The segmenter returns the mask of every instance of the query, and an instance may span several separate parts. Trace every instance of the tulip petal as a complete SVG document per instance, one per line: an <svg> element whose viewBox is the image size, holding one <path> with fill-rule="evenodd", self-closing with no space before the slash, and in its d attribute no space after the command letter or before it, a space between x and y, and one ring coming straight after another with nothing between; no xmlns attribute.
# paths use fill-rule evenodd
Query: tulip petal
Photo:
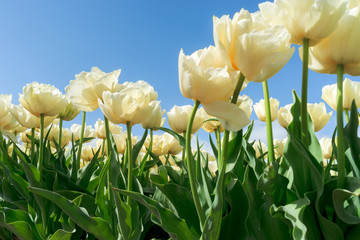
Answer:
<svg viewBox="0 0 360 240"><path fill-rule="evenodd" d="M246 112L241 109L237 105L226 102L220 101L216 101L209 104L203 104L203 107L207 114L217 117L225 129L231 131L237 131L243 128L250 123L250 119L247 117Z"/></svg>

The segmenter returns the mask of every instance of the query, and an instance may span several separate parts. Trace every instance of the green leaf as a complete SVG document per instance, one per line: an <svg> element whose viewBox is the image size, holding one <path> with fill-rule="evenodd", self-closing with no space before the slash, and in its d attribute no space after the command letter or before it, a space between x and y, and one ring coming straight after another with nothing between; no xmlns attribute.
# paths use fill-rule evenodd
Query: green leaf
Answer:
<svg viewBox="0 0 360 240"><path fill-rule="evenodd" d="M144 133L140 141L137 142L134 146L132 150L132 162L135 163L139 153L146 139L148 133L148 129L147 128L144 132Z"/></svg>
<svg viewBox="0 0 360 240"><path fill-rule="evenodd" d="M227 155L226 168L225 172L227 173L232 171L240 157L241 146L242 142L242 130L239 130L235 135L235 136L228 144L228 150Z"/></svg>
<svg viewBox="0 0 360 240"><path fill-rule="evenodd" d="M50 238L47 239L50 240L70 240L73 232L69 232L62 229L58 229Z"/></svg>
<svg viewBox="0 0 360 240"><path fill-rule="evenodd" d="M226 193L226 199L230 207L230 211L224 218L221 228L220 239L227 240L233 240L235 235L239 239L246 239L247 235L248 235L247 231L246 222L249 216L249 208L250 206L248 197L246 192L239 180L232 179L227 186Z"/></svg>
<svg viewBox="0 0 360 240"><path fill-rule="evenodd" d="M167 183L166 167L162 165L159 169L160 173L159 175L151 175L150 177L152 182L169 200L177 211L179 217L185 220L189 228L193 228L199 233L201 232L197 214L196 215L196 210L190 190L184 187L178 185L174 183ZM161 173L165 173L165 178L161 177Z"/></svg>
<svg viewBox="0 0 360 240"><path fill-rule="evenodd" d="M112 234L109 224L103 219L98 217L90 217L86 210L83 208L79 207L73 202L67 199L59 194L43 189L35 188L30 186L30 190L34 193L50 200L60 208L78 225L83 229L88 232L92 234L96 237L102 240L115 240L115 238Z"/></svg>
<svg viewBox="0 0 360 240"><path fill-rule="evenodd" d="M29 183L25 180L18 174L14 172L9 170L9 168L2 163L0 161L0 165L5 173L9 179L11 184L14 188L24 199L28 199L29 197L29 191L28 189Z"/></svg>
<svg viewBox="0 0 360 240"><path fill-rule="evenodd" d="M98 150L95 154L92 160L85 166L79 170L78 181L77 181L80 186L86 189L88 188L89 183L94 171L94 167L96 166L97 162L97 157L99 153L100 150Z"/></svg>
<svg viewBox="0 0 360 240"><path fill-rule="evenodd" d="M157 219L161 227L174 239L185 240L199 239L198 235L195 231L191 231L188 227L184 219L178 217L170 210L164 207L157 202L148 197L138 193L119 189L113 189L116 191L135 200L145 206Z"/></svg>
<svg viewBox="0 0 360 240"><path fill-rule="evenodd" d="M110 215L109 211L110 211L108 203L107 198L105 195L105 188L106 176L108 172L108 170L110 166L111 161L107 160L104 166L101 171L99 180L99 184L98 187L96 191L95 202L98 207L97 210L98 216L100 216L109 222L111 218ZM107 189L108 192L111 189Z"/></svg>

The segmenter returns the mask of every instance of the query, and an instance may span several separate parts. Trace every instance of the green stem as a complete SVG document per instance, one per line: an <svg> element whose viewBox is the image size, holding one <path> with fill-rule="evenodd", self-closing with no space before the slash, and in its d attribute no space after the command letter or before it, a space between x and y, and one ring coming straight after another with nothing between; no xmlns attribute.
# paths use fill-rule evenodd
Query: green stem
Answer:
<svg viewBox="0 0 360 240"><path fill-rule="evenodd" d="M337 139L338 140L337 147L337 160L338 164L337 166L338 174L338 178L337 187L340 188L344 188L345 182L346 171L345 166L345 149L344 142L343 121L343 81L344 67L342 64L338 64L337 67L337 132L338 130Z"/></svg>
<svg viewBox="0 0 360 240"><path fill-rule="evenodd" d="M195 177L195 167L191 150L191 135L193 122L198 108L200 104L201 103L197 100L196 100L191 114L189 120L187 127L186 134L186 148L185 146L186 154L186 159L185 157L187 168L188 166L188 173L190 184L192 194L195 205L200 222L200 226L203 227L205 222L205 215L201 207L200 200L198 195Z"/></svg>
<svg viewBox="0 0 360 240"><path fill-rule="evenodd" d="M42 176L43 160L44 156L43 151L44 153L44 114L41 114L40 117L40 140L39 157L38 168L40 172L40 180Z"/></svg>
<svg viewBox="0 0 360 240"><path fill-rule="evenodd" d="M183 147L182 154L182 158L181 158L184 162L185 160L185 150ZM183 134L183 137L186 138L186 130Z"/></svg>
<svg viewBox="0 0 360 240"><path fill-rule="evenodd" d="M35 138L34 140L35 136L35 128L32 128L31 131L31 138L32 136L31 143L31 148L30 152L31 151L30 155L31 157L31 161L34 161L34 154L35 148L34 150L35 146Z"/></svg>
<svg viewBox="0 0 360 240"><path fill-rule="evenodd" d="M110 155L111 150L111 146L110 135L109 122L105 115L104 116L105 127L106 135L106 142L107 146L106 144L107 148L106 150L107 154L107 157L111 156Z"/></svg>
<svg viewBox="0 0 360 240"><path fill-rule="evenodd" d="M132 172L133 168L132 155L132 148L131 129L131 125L129 121L127 123L126 121L127 131L127 154L128 172L128 179L127 190L130 191L132 190ZM127 198L127 204L130 205L131 200L129 196Z"/></svg>
<svg viewBox="0 0 360 240"><path fill-rule="evenodd" d="M62 129L63 121L63 117L60 117L59 124L59 132L58 143L60 147L61 149L62 147L61 143L62 141Z"/></svg>
<svg viewBox="0 0 360 240"><path fill-rule="evenodd" d="M76 161L76 169L78 170L80 167L80 161L82 149L83 140L85 128L86 123L85 122L86 117L86 113L87 112L83 111L82 123L80 136L78 150ZM77 171L74 171L74 178L76 181L77 177Z"/></svg>
<svg viewBox="0 0 360 240"><path fill-rule="evenodd" d="M268 158L269 162L267 163L273 162L275 159L273 141L272 123L271 116L271 108L270 103L268 86L267 81L265 81L261 84L263 84L263 91L265 104L266 122L267 137L268 151Z"/></svg>
<svg viewBox="0 0 360 240"><path fill-rule="evenodd" d="M221 153L222 152L221 149L221 136L220 127L219 125L215 131L216 140L217 144L218 154L218 159L220 159ZM220 169L219 166L218 164L218 169ZM217 161L218 163L220 162L218 161Z"/></svg>
<svg viewBox="0 0 360 240"><path fill-rule="evenodd" d="M308 69L309 49L309 39L304 38L306 39L303 39L303 58L302 79L302 84L301 105L301 138L303 143L308 147L309 143L308 142L308 136L307 113L308 115L307 108L307 100L308 80Z"/></svg>
<svg viewBox="0 0 360 240"><path fill-rule="evenodd" d="M346 125L349 121L349 110L346 109L345 111L346 123Z"/></svg>

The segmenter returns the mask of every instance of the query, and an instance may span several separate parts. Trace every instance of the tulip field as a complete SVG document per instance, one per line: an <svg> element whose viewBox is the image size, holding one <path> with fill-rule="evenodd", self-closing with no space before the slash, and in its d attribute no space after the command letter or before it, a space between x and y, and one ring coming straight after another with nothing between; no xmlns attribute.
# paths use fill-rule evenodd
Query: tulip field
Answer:
<svg viewBox="0 0 360 240"><path fill-rule="evenodd" d="M97 67L78 73L63 91L50 84L34 82L26 84L19 95L19 105L13 105L13 95L0 93L0 239L47 240L93 239L112 240L173 239L183 240L288 239L304 239L355 240L360 238L360 139L357 135L359 126L360 82L351 80L352 76L360 76L360 0L306 0L277 0L259 4L259 11L251 13L244 8L230 16L213 17L213 45L186 55L187 49L181 49L178 58L178 78L180 90L185 99L193 99L193 105L175 106L167 112L161 106L156 89L145 81L119 82L120 69L107 73ZM302 62L302 76L295 76L293 81L301 81L301 92L292 91L293 102L279 108L279 101L271 96L267 81L279 72L295 54L294 44L301 45L299 51ZM322 103L308 103L309 70L326 74L333 84L322 87ZM266 123L267 145L251 138L255 125L251 115L253 109L259 120ZM254 105L252 98L241 93L246 85L261 84L264 98ZM336 116L336 127L329 137L318 139L316 133L326 125L332 115ZM286 139L274 139L272 125L275 119L287 133ZM103 115L93 126L87 121L87 115L100 108ZM206 131L211 151L206 151L198 138L199 131ZM133 134L133 126L141 126L142 132L138 137ZM82 124L71 123L79 114L82 118ZM70 129L63 126L70 123ZM329 113L326 106L332 109Z"/></svg>

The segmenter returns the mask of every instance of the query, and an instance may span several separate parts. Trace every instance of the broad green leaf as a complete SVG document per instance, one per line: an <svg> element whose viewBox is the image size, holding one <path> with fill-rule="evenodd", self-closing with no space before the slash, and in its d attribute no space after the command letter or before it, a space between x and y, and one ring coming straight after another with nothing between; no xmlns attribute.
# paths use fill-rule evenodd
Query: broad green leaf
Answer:
<svg viewBox="0 0 360 240"><path fill-rule="evenodd" d="M95 201L96 205L98 206L97 211L97 215L100 216L109 222L111 218L110 216L108 203L109 203L107 196L105 196L105 188L106 176L108 172L108 170L110 166L111 161L108 159L105 164L101 171L100 175L99 184L96 192ZM110 191L110 189L107 189L106 191Z"/></svg>
<svg viewBox="0 0 360 240"><path fill-rule="evenodd" d="M29 187L32 192L50 200L60 208L77 224L83 229L88 232L92 234L98 238L102 240L115 240L115 238L112 234L109 224L103 219L98 217L90 217L84 208L79 207L73 202L67 199L59 194L43 189Z"/></svg>
<svg viewBox="0 0 360 240"><path fill-rule="evenodd" d="M113 189L116 191L135 200L145 206L157 219L161 226L173 239L186 240L198 239L199 237L197 233L189 229L184 219L178 217L170 210L164 207L157 202L148 197L138 193L119 189Z"/></svg>
<svg viewBox="0 0 360 240"><path fill-rule="evenodd" d="M360 218L356 216L352 215L348 212L346 210L344 207L344 202L353 196L359 197L360 195L360 188L358 193L356 193L349 191L345 189L335 189L333 192L333 196L334 206L337 214L341 220L348 224L359 224L360 222Z"/></svg>
<svg viewBox="0 0 360 240"><path fill-rule="evenodd" d="M51 237L47 239L49 240L70 240L73 232L69 232L62 229L57 230L52 236L51 234Z"/></svg>

